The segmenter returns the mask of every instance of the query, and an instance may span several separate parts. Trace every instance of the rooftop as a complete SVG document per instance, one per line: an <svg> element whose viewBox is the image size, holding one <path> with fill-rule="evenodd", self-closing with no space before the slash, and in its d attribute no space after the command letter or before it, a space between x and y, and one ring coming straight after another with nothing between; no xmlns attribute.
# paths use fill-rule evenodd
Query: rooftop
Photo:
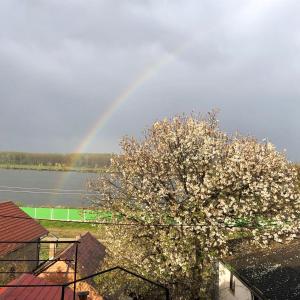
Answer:
<svg viewBox="0 0 300 300"><path fill-rule="evenodd" d="M282 300L288 299L293 300L300 299L300 241L293 241L295 242L285 245L280 245L274 246L270 249L261 250L251 254L247 253L242 255L225 259L224 262L229 265L235 272L242 279L251 287L261 292L267 299Z"/></svg>
<svg viewBox="0 0 300 300"><path fill-rule="evenodd" d="M27 242L34 241L39 238L48 234L48 231L43 227L36 221L30 217L11 201L0 202L0 241L25 241ZM8 244L0 244L0 256L4 255L13 251L23 246L22 244L14 243Z"/></svg>
<svg viewBox="0 0 300 300"><path fill-rule="evenodd" d="M49 261L39 267L35 272L35 274L40 274L51 266L55 264L57 260L63 261L71 267L74 268L76 245L78 245L77 260L77 273L82 277L88 276L93 274L100 270L103 261L106 254L106 247L97 240L93 235L88 232L86 232L78 238L79 243L73 243L66 248L62 251L56 254L52 261Z"/></svg>
<svg viewBox="0 0 300 300"><path fill-rule="evenodd" d="M36 300L40 299L47 300L61 300L62 288L61 286L43 286L39 287L7 287L0 289L0 300L29 300L27 299ZM47 285L51 284L51 283L43 279L34 276L30 274L24 274L12 281L7 285ZM64 300L73 300L73 291L69 288L65 288ZM79 298L76 295L76 300Z"/></svg>
<svg viewBox="0 0 300 300"><path fill-rule="evenodd" d="M86 276L90 275L94 273L98 270L100 266L103 261L106 254L106 250L105 246L98 241L93 235L88 232L84 234L77 240L81 243L78 244L78 256L77 260L78 264L78 273L82 276ZM77 245L73 244L68 247L61 253L57 256L61 259L65 260L69 260L74 259L76 246ZM68 263L71 264L71 262Z"/></svg>

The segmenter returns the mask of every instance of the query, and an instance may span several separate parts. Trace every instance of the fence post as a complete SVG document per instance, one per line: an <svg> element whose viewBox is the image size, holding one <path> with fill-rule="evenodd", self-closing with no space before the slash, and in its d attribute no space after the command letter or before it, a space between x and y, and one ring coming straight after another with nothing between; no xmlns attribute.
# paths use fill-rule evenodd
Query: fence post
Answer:
<svg viewBox="0 0 300 300"><path fill-rule="evenodd" d="M67 212L67 220L70 221L70 211L68 207Z"/></svg>
<svg viewBox="0 0 300 300"><path fill-rule="evenodd" d="M65 289L65 285L62 285L61 298L61 300L64 300Z"/></svg>
<svg viewBox="0 0 300 300"><path fill-rule="evenodd" d="M76 292L76 286L77 272L77 268L78 252L78 242L76 242L75 255L75 259L74 274L74 287L73 300L75 300Z"/></svg>
<svg viewBox="0 0 300 300"><path fill-rule="evenodd" d="M37 208L35 206L34 211L34 217L36 220L36 212Z"/></svg>
<svg viewBox="0 0 300 300"><path fill-rule="evenodd" d="M170 297L169 290L170 289L166 288L166 300L170 300Z"/></svg>

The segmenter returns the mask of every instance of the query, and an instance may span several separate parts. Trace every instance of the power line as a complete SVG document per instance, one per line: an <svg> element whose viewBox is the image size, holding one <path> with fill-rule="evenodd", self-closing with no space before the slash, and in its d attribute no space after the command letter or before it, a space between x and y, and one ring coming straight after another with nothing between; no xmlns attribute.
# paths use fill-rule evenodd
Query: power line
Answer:
<svg viewBox="0 0 300 300"><path fill-rule="evenodd" d="M204 223L202 224L196 224L192 225L184 224L146 224L126 223L104 222L90 221L76 221L58 220L54 220L42 218L39 219L35 219L37 220L54 221L56 221L70 223L75 223L94 224L100 225L115 226L127 226L146 227L195 227L199 227L204 225ZM17 216L1 215L0 213L0 219L1 217L5 218L24 219L28 219L32 220L34 218L28 217Z"/></svg>
<svg viewBox="0 0 300 300"><path fill-rule="evenodd" d="M86 192L86 190L82 189L63 189L49 188L45 188L29 187L11 186L0 185L0 188L14 189L31 190L35 190L50 191L54 191L71 192Z"/></svg>
<svg viewBox="0 0 300 300"><path fill-rule="evenodd" d="M93 195L97 195L96 193L92 193L88 192L84 193L76 192L58 192L44 191L40 191L22 190L16 190L4 189L0 189L0 192L4 192L19 193L39 194L44 194L61 195Z"/></svg>

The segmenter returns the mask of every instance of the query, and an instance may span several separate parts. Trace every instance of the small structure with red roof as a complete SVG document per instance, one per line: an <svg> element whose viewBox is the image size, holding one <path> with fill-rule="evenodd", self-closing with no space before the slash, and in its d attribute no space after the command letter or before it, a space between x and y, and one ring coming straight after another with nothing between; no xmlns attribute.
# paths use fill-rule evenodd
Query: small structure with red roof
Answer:
<svg viewBox="0 0 300 300"><path fill-rule="evenodd" d="M78 243L77 260L77 279L92 275L100 270L106 255L106 247L101 243L90 233L87 232L77 238ZM64 284L65 283L75 281L74 273L75 275L75 259L76 245L74 242L64 250L56 255L53 259L36 270L35 274L37 274L41 277L50 281ZM89 299L98 300L103 299L97 292L95 288L95 284L92 278L88 279L90 280L82 281L76 285L76 291L89 291Z"/></svg>
<svg viewBox="0 0 300 300"><path fill-rule="evenodd" d="M4 202L0 202L0 267L2 272L3 270L13 273L20 270L30 272L34 270L39 265L39 259L40 239L48 234L48 231L36 221L29 216L15 204L11 201ZM20 243L20 241L25 242L27 243ZM8 242L10 243L3 243Z"/></svg>
<svg viewBox="0 0 300 300"><path fill-rule="evenodd" d="M73 300L73 292L69 287L65 287L63 292L62 286L55 286L55 283L52 283L41 278L39 278L31 274L24 274L7 284L13 287L8 286L0 290L0 300L42 300L62 300L62 293L64 293L63 300ZM77 295L75 295L75 300L79 299Z"/></svg>

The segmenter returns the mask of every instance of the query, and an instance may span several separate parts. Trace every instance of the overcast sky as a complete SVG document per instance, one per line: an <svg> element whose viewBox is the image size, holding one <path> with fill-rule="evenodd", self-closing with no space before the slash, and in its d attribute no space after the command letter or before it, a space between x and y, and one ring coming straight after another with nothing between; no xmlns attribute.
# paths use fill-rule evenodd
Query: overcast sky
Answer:
<svg viewBox="0 0 300 300"><path fill-rule="evenodd" d="M149 78L140 84L114 112L86 149L91 152L108 152L117 151L120 138L124 135L139 136L143 130L154 121L180 113L200 112L204 113L214 108L220 108L219 118L223 129L230 133L235 131L256 136L260 139L267 138L280 149L286 148L290 159L300 162L300 1L255 0L218 1L208 0L172 0L168 1L132 0L93 0L0 0L0 120L1 150L56 152L69 152L75 150L97 120L110 106L115 98L147 70L169 56L173 57L157 68Z"/></svg>

